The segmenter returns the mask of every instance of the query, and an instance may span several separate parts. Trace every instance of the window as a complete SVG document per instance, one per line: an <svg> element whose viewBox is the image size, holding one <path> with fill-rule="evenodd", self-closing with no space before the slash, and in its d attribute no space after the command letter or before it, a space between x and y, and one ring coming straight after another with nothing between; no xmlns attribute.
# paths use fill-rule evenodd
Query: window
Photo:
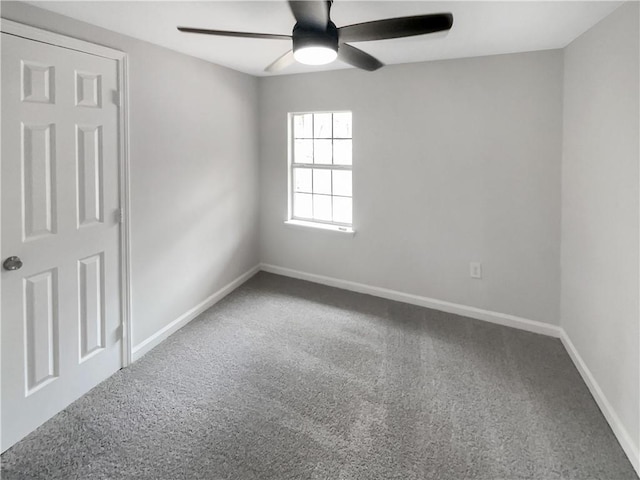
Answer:
<svg viewBox="0 0 640 480"><path fill-rule="evenodd" d="M352 112L330 112L328 113L294 113L290 115L290 219L296 221L311 222L317 226L336 227L335 230L351 231L352 219Z"/></svg>

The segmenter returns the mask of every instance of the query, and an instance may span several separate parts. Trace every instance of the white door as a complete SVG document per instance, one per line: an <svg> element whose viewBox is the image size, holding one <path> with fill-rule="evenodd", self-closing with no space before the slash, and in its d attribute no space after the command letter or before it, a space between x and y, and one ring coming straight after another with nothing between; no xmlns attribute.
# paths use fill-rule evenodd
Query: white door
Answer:
<svg viewBox="0 0 640 480"><path fill-rule="evenodd" d="M2 33L2 59L1 256L2 267L1 278L1 446L3 451L119 369L122 364L122 335L120 307L119 178L118 151L117 61Z"/></svg>

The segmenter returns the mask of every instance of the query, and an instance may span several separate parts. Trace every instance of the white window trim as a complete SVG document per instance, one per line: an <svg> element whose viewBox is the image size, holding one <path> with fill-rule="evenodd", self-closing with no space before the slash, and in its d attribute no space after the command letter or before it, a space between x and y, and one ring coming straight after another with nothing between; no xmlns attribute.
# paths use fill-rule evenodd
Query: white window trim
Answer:
<svg viewBox="0 0 640 480"><path fill-rule="evenodd" d="M295 115L332 113L349 113L353 116L353 112L349 110L332 110L330 111L314 111L288 112L288 129L287 133L288 149L287 182L288 194L287 192L288 201L287 218L284 223L287 225L300 228L311 228L321 231L334 232L343 234L354 235L355 231L353 227L353 221L350 225L337 222L330 222L319 220L297 218L293 216L293 183L294 153L293 120ZM342 170L353 171L353 165L315 164L308 164L300 163L295 165L302 168L314 168L332 170ZM353 194L352 197L352 217L353 215Z"/></svg>
<svg viewBox="0 0 640 480"><path fill-rule="evenodd" d="M314 229L322 231L339 233L340 234L345 234L353 236L356 232L353 228L349 226L345 226L334 224L324 223L313 221L308 221L293 219L284 221L286 225L297 228L308 229Z"/></svg>

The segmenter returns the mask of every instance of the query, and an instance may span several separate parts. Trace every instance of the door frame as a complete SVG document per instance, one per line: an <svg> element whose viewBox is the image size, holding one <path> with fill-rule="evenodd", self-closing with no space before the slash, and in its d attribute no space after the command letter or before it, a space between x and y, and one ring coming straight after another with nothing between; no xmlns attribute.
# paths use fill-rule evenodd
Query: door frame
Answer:
<svg viewBox="0 0 640 480"><path fill-rule="evenodd" d="M128 80L128 55L124 52L114 49L9 20L0 18L0 32L27 39L114 60L117 62L117 70L119 94L118 103L118 145L120 218L120 300L122 350L121 355L123 368L130 365L132 357L131 292L130 270L130 197L129 134L128 103L129 99Z"/></svg>

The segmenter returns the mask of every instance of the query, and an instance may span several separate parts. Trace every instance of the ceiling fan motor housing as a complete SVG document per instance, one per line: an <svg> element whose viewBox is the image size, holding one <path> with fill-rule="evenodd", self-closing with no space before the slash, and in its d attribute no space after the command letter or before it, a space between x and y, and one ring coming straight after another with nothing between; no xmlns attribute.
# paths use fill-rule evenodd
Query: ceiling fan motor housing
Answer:
<svg viewBox="0 0 640 480"><path fill-rule="evenodd" d="M326 28L324 30L301 25L298 22L294 27L292 35L293 45L293 51L309 47L323 47L338 51L338 31L336 26L333 22L329 21Z"/></svg>

